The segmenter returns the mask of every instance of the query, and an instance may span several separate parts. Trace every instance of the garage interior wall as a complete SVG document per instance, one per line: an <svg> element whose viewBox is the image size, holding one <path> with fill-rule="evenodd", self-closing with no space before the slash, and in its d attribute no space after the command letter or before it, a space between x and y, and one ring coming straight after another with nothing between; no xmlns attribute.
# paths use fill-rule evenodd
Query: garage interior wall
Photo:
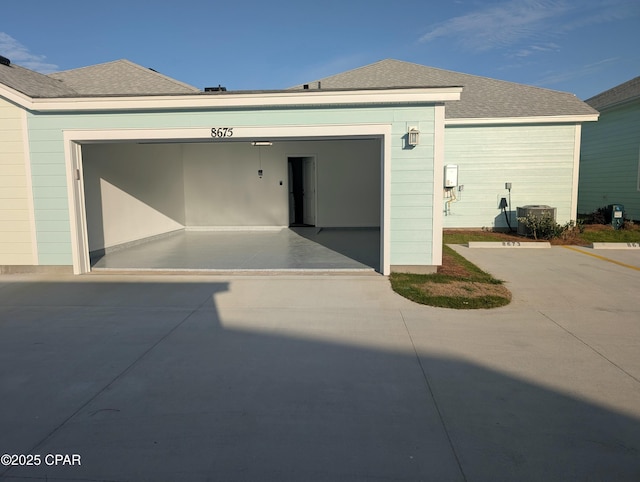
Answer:
<svg viewBox="0 0 640 482"><path fill-rule="evenodd" d="M82 146L85 202L90 252L181 229L218 229L224 227L285 227L289 222L288 156L312 156L316 158L317 209L316 225L320 227L380 227L381 208L381 141L371 139L343 140L275 141L272 146L256 147L249 142L152 144L97 144ZM260 168L264 176L257 176Z"/></svg>
<svg viewBox="0 0 640 482"><path fill-rule="evenodd" d="M112 246L180 229L185 225L183 171L180 145L101 144L83 146L83 170L88 233L90 251Z"/></svg>

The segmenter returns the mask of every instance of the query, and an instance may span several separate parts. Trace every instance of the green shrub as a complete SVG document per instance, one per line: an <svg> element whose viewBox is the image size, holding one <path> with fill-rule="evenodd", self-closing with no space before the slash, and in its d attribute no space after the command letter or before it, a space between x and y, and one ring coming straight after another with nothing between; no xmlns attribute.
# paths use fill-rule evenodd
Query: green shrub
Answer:
<svg viewBox="0 0 640 482"><path fill-rule="evenodd" d="M527 229L527 233L535 239L543 239L548 240L556 238L561 238L564 240L568 240L577 236L578 233L584 233L584 223L581 219L575 222L572 220L563 225L557 224L551 213L546 212L541 215L535 215L530 213L525 217L519 217L518 221L523 224Z"/></svg>
<svg viewBox="0 0 640 482"><path fill-rule="evenodd" d="M541 215L528 214L524 217L518 217L518 222L522 223L526 228L527 235L531 236L535 239L551 239L559 235L559 226L555 221L551 214L546 212Z"/></svg>

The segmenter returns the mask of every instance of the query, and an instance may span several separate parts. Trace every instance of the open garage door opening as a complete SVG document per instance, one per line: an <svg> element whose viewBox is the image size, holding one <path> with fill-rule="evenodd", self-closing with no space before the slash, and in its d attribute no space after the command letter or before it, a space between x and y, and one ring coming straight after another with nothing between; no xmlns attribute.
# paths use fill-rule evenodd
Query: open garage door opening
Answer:
<svg viewBox="0 0 640 482"><path fill-rule="evenodd" d="M382 138L353 139L287 139L261 143L246 141L216 143L190 142L135 142L89 143L82 145L81 160L86 235L92 270L110 269L123 270L358 270L381 271L382 167Z"/></svg>

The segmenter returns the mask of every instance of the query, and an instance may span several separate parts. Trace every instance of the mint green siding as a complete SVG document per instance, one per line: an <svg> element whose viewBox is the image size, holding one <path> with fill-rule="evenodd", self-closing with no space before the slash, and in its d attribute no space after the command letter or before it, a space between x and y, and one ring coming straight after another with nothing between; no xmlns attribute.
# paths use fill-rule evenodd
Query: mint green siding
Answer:
<svg viewBox="0 0 640 482"><path fill-rule="evenodd" d="M37 238L41 264L71 265L72 261L66 173L63 140L63 129L115 129L206 128L214 126L251 127L259 126L384 124L391 126L391 219L390 224L391 246L391 264L434 265L431 241L433 234L433 218L434 106L387 106L383 107L321 108L298 108L251 110L244 110L152 112L39 114L34 112L28 116ZM420 130L420 145L409 150L404 146L407 127L416 125Z"/></svg>
<svg viewBox="0 0 640 482"><path fill-rule="evenodd" d="M420 130L420 145L408 149L404 148L407 123L394 124L391 182L391 265L432 265L432 235L434 227L433 208L434 121L434 114L433 110L422 113L425 119L419 123L409 123Z"/></svg>
<svg viewBox="0 0 640 482"><path fill-rule="evenodd" d="M574 168L576 125L502 125L498 126L446 126L445 131L445 164L458 164L458 183L464 187L462 191L455 190L457 200L451 203L450 213L444 216L444 228L465 227L505 228L507 224L499 204L501 197L508 198L508 192L505 188L505 182L512 182L511 201L511 224L516 228L516 207L527 205L548 205L557 208L557 221L563 223L572 218L572 195Z"/></svg>
<svg viewBox="0 0 640 482"><path fill-rule="evenodd" d="M590 123L583 127L580 163L580 179L578 195L578 213L587 214L607 205L620 203L625 206L626 216L631 219L640 220L640 175L639 171L640 155L640 102L635 102L621 107L602 111L598 123Z"/></svg>

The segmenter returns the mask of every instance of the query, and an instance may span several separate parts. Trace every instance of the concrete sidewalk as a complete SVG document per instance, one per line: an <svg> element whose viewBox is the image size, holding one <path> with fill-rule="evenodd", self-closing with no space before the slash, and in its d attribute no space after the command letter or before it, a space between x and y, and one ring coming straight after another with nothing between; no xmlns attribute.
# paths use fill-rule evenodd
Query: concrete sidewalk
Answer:
<svg viewBox="0 0 640 482"><path fill-rule="evenodd" d="M39 466L0 466L0 481L18 481L26 478L81 481L342 480L428 480L447 481L546 480L640 480L640 301L637 295L640 271L561 248L542 250L472 250L456 247L472 261L506 281L515 296L512 305L491 311L455 311L418 306L391 292L386 278L378 275L234 276L140 276L98 275L78 276L15 275L0 277L0 453L41 455ZM54 465L48 454L80 455L81 465Z"/></svg>

